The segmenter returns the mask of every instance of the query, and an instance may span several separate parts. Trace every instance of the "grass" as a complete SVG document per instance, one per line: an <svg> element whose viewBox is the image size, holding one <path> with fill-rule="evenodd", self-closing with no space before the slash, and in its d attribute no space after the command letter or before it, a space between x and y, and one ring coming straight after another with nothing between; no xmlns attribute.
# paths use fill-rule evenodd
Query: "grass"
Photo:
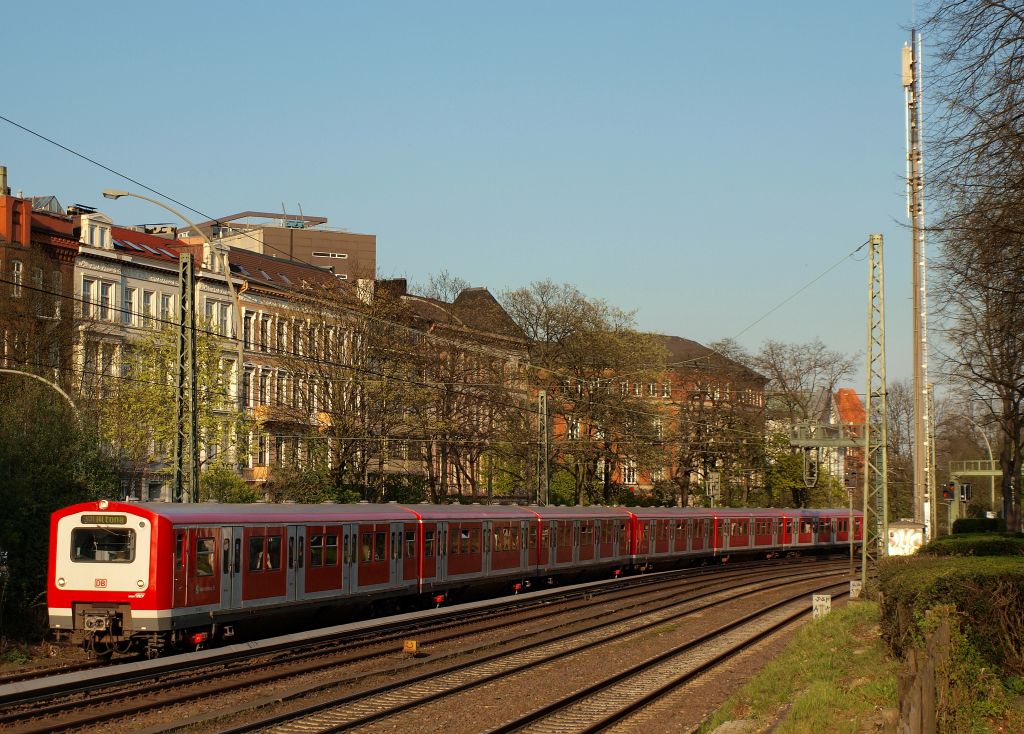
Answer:
<svg viewBox="0 0 1024 734"><path fill-rule="evenodd" d="M889 659L879 633L879 609L873 602L858 602L834 609L828 616L802 626L785 650L724 704L702 728L701 732L709 732L726 721L741 719L757 721L759 731L774 723L773 734L821 734L826 732L839 734L875 731L881 708L896 707L897 693L896 683L897 663Z"/></svg>

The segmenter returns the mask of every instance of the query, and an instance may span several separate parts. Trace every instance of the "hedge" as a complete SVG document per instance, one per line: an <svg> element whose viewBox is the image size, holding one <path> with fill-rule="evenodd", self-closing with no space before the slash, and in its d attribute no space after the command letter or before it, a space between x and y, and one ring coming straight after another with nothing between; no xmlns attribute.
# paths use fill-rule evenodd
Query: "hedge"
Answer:
<svg viewBox="0 0 1024 734"><path fill-rule="evenodd" d="M1006 532L1006 521L1002 518L960 518L954 521L952 529L953 534L963 534L993 532Z"/></svg>
<svg viewBox="0 0 1024 734"><path fill-rule="evenodd" d="M879 564L879 588L881 595L882 635L893 654L902 658L909 647L921 645L922 626L927 610L942 605L952 605L965 635L973 647L991 665L1013 675L1024 675L1024 562L1018 557L943 557L918 555L885 560Z"/></svg>
<svg viewBox="0 0 1024 734"><path fill-rule="evenodd" d="M930 542L919 549L918 553L923 555L938 556L1024 556L1024 535L1005 533L1001 534L987 534L942 536Z"/></svg>

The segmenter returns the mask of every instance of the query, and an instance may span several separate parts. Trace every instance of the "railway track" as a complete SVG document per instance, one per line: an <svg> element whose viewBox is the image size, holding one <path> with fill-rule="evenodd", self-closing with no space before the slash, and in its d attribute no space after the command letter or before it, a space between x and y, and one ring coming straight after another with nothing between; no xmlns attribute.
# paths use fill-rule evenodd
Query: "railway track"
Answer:
<svg viewBox="0 0 1024 734"><path fill-rule="evenodd" d="M613 587L601 588L591 588L591 583L551 590L553 596L537 601L535 605L542 606L588 595L595 596L619 592L624 589L648 586L652 583L669 582L672 578L714 574L719 571L730 571L736 569L765 567L765 562L749 561L726 566L711 566L682 569L646 575L628 576L617 579ZM7 684L46 679L67 673L102 669L143 660L143 656L133 655L106 661L88 660L59 667L34 669L0 676L0 707L16 701L1 691ZM464 621L472 618L473 612L458 612L458 607L445 608L454 618ZM796 560L776 561L776 565L782 566L793 563L812 562L807 558ZM55 692L67 694L67 690L43 691L39 697L40 701ZM485 610L475 616L492 616L500 612ZM411 623L405 630L411 632L418 630L418 623ZM161 660L173 660L176 656L168 655ZM400 631L400 625L396 624L390 628ZM181 653L177 656L187 656L190 653ZM517 608L508 613L519 613Z"/></svg>
<svg viewBox="0 0 1024 734"><path fill-rule="evenodd" d="M601 601L615 601L620 607L619 624L628 626L640 615L662 612L680 604L680 594L689 594L687 602L726 593L713 587L727 586L762 576L762 584L791 575L794 569L805 567L813 576L826 564L789 563L769 568L734 567L728 575L688 572L632 578L619 585L562 593L535 600L522 597L523 605L508 609L496 620L492 610L477 610L439 620L432 618L415 627L406 622L391 630L374 629L361 637L278 651L273 654L259 653L211 668L175 670L162 676L113 686L99 687L85 683L76 690L64 691L61 699L39 706L30 701L10 702L0 710L0 726L13 726L24 732L47 731L66 727L95 725L181 703L194 704L197 700L273 682L379 658L395 652L394 642L414 632L432 631L420 641L432 647L466 637L507 629L512 625L542 624L557 617L563 622L544 626L546 638L562 636L567 639L577 632L556 632L561 627L590 623L595 630L608 626L608 612L581 613L599 602L594 597L603 593ZM459 648L446 655L423 661L406 661L408 670L436 664L447 657L484 656L498 644L494 640L471 648ZM529 631L517 636L502 635L504 646L522 638L527 647L538 632ZM380 670L345 676L349 685L380 674ZM325 685L300 687L295 695L306 695ZM645 608L643 612L630 612L641 606ZM329 686L339 685L335 679Z"/></svg>
<svg viewBox="0 0 1024 734"><path fill-rule="evenodd" d="M580 653L634 638L666 624L774 588L780 588L813 579L821 574L807 574L785 582L765 581L747 583L735 590L713 592L653 610L643 611L624 618L593 624L581 629L523 643L516 646L455 663L443 669L407 677L373 688L311 704L296 710L282 712L237 726L219 730L219 734L239 734L256 731L293 732L329 732L361 729L410 709L448 699L471 689L486 685L490 686L524 672ZM846 583L837 580L845 571L837 569L826 586L840 586ZM802 599L806 608L807 589L792 597Z"/></svg>

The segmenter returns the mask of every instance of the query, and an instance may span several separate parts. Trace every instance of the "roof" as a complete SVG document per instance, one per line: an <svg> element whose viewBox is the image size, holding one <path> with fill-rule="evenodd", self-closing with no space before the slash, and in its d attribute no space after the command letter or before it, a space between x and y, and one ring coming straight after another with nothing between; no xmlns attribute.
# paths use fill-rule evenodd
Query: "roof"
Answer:
<svg viewBox="0 0 1024 734"><path fill-rule="evenodd" d="M306 284L317 284L333 287L339 282L328 269L309 264L298 260L278 258L244 249L231 247L229 254L230 267L233 274L248 281L250 285L290 291L301 290Z"/></svg>
<svg viewBox="0 0 1024 734"><path fill-rule="evenodd" d="M464 288L449 307L464 324L474 329L515 339L525 340L525 334L494 297L486 287Z"/></svg>
<svg viewBox="0 0 1024 734"><path fill-rule="evenodd" d="M675 370L684 371L688 369L699 370L711 370L716 371L733 370L749 379L767 383L768 379L759 373L740 363L696 341L672 335L656 335L668 353L667 366Z"/></svg>
<svg viewBox="0 0 1024 734"><path fill-rule="evenodd" d="M525 342L526 336L487 288L481 287L464 288L451 304L438 299L401 292L405 289L398 283L399 292L403 301L416 316L436 324L450 324L478 332L497 336L512 340Z"/></svg>
<svg viewBox="0 0 1024 734"><path fill-rule="evenodd" d="M819 509L697 508L607 507L599 506L577 507L552 507L489 505L435 505L363 504L290 504L223 504L217 503L109 502L101 509L99 501L76 504L55 512L53 517L62 517L79 513L128 513L152 519L164 518L176 524L235 523L303 523L314 521L328 523L355 522L411 522L420 518L432 521L465 518L490 520L497 519L556 519L570 517L618 518L634 514L641 518L653 518L759 516L814 516L826 513L849 512L844 509Z"/></svg>
<svg viewBox="0 0 1024 734"><path fill-rule="evenodd" d="M859 396L853 388L841 388L836 392L835 399L835 404L839 419L844 424L853 424L862 425L866 423L866 412L865 407Z"/></svg>
<svg viewBox="0 0 1024 734"><path fill-rule="evenodd" d="M130 255L177 265L179 259L179 253L189 251L174 240L118 226L111 226L111 238L115 249Z"/></svg>

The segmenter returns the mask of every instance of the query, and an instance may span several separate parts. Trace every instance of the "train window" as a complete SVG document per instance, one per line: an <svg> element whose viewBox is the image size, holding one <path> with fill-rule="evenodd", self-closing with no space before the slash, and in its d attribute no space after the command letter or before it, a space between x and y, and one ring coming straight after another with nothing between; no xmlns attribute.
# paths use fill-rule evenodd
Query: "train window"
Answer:
<svg viewBox="0 0 1024 734"><path fill-rule="evenodd" d="M264 545L265 538L262 536L253 536L249 538L248 571L255 572L262 570L264 563Z"/></svg>
<svg viewBox="0 0 1024 734"><path fill-rule="evenodd" d="M175 567L179 569L184 568L184 533L180 533L176 535L175 550Z"/></svg>
<svg viewBox="0 0 1024 734"><path fill-rule="evenodd" d="M546 525L542 528L541 537L541 548L545 549L549 547L549 537L550 533L549 529Z"/></svg>
<svg viewBox="0 0 1024 734"><path fill-rule="evenodd" d="M212 576L214 573L214 557L216 549L215 538L197 538L195 551L196 557L195 567L197 576Z"/></svg>
<svg viewBox="0 0 1024 734"><path fill-rule="evenodd" d="M426 530L424 537L424 557L433 557L434 555L435 532L432 530Z"/></svg>
<svg viewBox="0 0 1024 734"><path fill-rule="evenodd" d="M222 573L228 573L230 566L230 541L227 537L222 540Z"/></svg>
<svg viewBox="0 0 1024 734"><path fill-rule="evenodd" d="M481 532L479 528L474 528L469 531L469 553L476 554L480 552L480 540Z"/></svg>
<svg viewBox="0 0 1024 734"><path fill-rule="evenodd" d="M281 568L281 536L267 536L267 548L265 570L270 571L276 570Z"/></svg>
<svg viewBox="0 0 1024 734"><path fill-rule="evenodd" d="M337 548L338 534L328 534L325 536L324 557L324 566L333 566L337 565L338 555Z"/></svg>
<svg viewBox="0 0 1024 734"><path fill-rule="evenodd" d="M410 559L415 558L415 531L405 531L405 543L406 557Z"/></svg>
<svg viewBox="0 0 1024 734"><path fill-rule="evenodd" d="M528 525L525 531L526 535L526 543L528 550L536 549L537 543L537 535L533 527Z"/></svg>
<svg viewBox="0 0 1024 734"><path fill-rule="evenodd" d="M386 543L387 541L385 532L381 531L374 534L374 561L381 561L386 560Z"/></svg>
<svg viewBox="0 0 1024 734"><path fill-rule="evenodd" d="M360 537L362 538L361 545L361 561L366 562L372 561L373 556L373 549L372 545L373 537L371 533L365 533Z"/></svg>
<svg viewBox="0 0 1024 734"><path fill-rule="evenodd" d="M130 563L135 559L135 531L130 529L110 529L94 527L92 528L77 528L72 531L71 542L71 559L76 562L97 562Z"/></svg>
<svg viewBox="0 0 1024 734"><path fill-rule="evenodd" d="M310 563L310 567L322 567L324 564L324 536L319 534L310 535L309 543Z"/></svg>

